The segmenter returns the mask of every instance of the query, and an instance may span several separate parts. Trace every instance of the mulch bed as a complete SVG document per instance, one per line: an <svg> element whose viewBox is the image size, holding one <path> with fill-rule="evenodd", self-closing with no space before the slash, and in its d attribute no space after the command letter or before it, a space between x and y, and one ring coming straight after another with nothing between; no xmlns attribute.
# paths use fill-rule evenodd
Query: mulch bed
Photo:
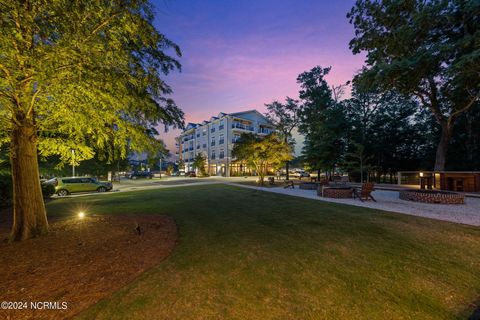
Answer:
<svg viewBox="0 0 480 320"><path fill-rule="evenodd" d="M143 272L155 266L169 255L174 247L177 237L177 230L174 220L170 217L158 215L136 215L100 216L90 216L83 219L73 218L51 223L49 235L17 243L0 242L0 301L27 302L27 310L0 310L0 319L66 319L71 318L89 306L110 295L131 281ZM46 306L55 310L32 310L31 302L58 302ZM9 235L2 231L0 239L4 239ZM136 226L141 226L139 236Z"/></svg>

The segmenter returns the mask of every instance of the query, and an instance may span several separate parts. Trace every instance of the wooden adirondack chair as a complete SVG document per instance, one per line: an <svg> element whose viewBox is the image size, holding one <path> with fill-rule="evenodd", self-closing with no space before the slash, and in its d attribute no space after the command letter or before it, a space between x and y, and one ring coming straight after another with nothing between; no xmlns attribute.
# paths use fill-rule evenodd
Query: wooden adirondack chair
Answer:
<svg viewBox="0 0 480 320"><path fill-rule="evenodd" d="M356 188L354 190L354 198L356 198L358 197L362 202L370 199L376 202L376 201L371 194L374 190L374 183L368 182L367 183L363 183L360 189Z"/></svg>

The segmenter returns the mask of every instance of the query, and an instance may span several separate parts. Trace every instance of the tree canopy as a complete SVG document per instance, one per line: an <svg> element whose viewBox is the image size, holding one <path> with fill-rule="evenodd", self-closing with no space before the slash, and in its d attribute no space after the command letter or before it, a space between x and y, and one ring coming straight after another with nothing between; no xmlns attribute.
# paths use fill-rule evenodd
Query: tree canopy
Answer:
<svg viewBox="0 0 480 320"><path fill-rule="evenodd" d="M206 157L202 154L204 153L198 153L195 157L193 163L192 162L192 167L199 170L201 176L207 176L206 165Z"/></svg>
<svg viewBox="0 0 480 320"><path fill-rule="evenodd" d="M341 162L345 144L345 127L344 123L345 119L344 109L342 108L341 104L332 98L332 91L324 77L330 72L331 68L324 68L317 66L308 71L304 72L298 76L297 81L300 85L300 89L299 96L302 100L304 106L300 114L300 122L299 131L306 136L303 151L303 156L310 168L330 172Z"/></svg>
<svg viewBox="0 0 480 320"><path fill-rule="evenodd" d="M453 0L413 1L392 1L358 0L347 16L355 28L355 36L350 43L350 47L354 53L366 52L366 66L356 80L364 86L385 91L394 90L418 99L423 107L429 109L442 129L436 155L435 170L443 170L450 140L456 120L463 113L471 109L480 96L480 3L476 1Z"/></svg>
<svg viewBox="0 0 480 320"><path fill-rule="evenodd" d="M244 162L257 173L260 179L260 183L263 185L265 176L269 168L274 169L280 168L284 162L292 159L292 146L283 139L274 133L268 135L264 137L252 134L253 133L245 133L240 136L240 139L236 142L232 151L232 156L236 158L239 161Z"/></svg>
<svg viewBox="0 0 480 320"><path fill-rule="evenodd" d="M300 123L300 115L303 109L303 105L297 100L287 97L284 104L278 101L274 101L269 104L265 104L267 110L266 117L274 124L276 129L280 136L284 141L293 145L296 143L292 136L292 131L296 129ZM289 160L286 163L286 179L289 180Z"/></svg>
<svg viewBox="0 0 480 320"><path fill-rule="evenodd" d="M151 5L146 1L53 1L11 1L3 2L1 22L2 30L0 38L0 120L3 130L11 131L14 126L33 118L39 133L38 147L41 155L59 154L67 163L71 161L70 149L75 148L75 161L91 158L96 150L105 150L112 143L120 148L122 156L126 156L127 148L142 151L156 146L157 142L147 134L147 129L161 123L170 126L183 126L183 113L172 100L164 96L172 91L160 76L180 67L180 63L164 51L171 49L172 55L180 55L179 47L156 30L152 25L153 13Z"/></svg>

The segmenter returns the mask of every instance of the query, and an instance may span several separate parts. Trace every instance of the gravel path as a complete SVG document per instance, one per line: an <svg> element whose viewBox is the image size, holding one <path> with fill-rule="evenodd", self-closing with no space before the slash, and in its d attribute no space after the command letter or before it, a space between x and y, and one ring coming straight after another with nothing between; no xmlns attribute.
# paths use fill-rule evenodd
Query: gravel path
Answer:
<svg viewBox="0 0 480 320"><path fill-rule="evenodd" d="M296 189L273 188L266 188L230 183L237 186L247 188L282 194L312 199L321 201L339 203L382 210L399 213L425 217L433 219L465 224L476 226L480 226L480 198L466 198L464 205L457 205L431 204L400 200L398 191L377 190L372 193L377 202L370 201L362 202L360 200L323 198L316 195L316 190L306 190L295 188Z"/></svg>

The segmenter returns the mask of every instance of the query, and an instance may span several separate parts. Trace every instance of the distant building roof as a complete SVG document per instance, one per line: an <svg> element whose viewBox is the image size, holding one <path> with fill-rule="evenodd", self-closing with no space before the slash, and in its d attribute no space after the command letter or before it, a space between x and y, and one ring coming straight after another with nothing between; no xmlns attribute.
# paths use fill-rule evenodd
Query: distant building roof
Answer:
<svg viewBox="0 0 480 320"><path fill-rule="evenodd" d="M240 111L241 112L227 113L221 112L216 116L212 116L209 120L205 120L200 123L188 123L185 128L184 132L198 127L199 126L205 125L209 123L224 117L228 115L228 116L232 116L241 118L241 115L251 113L256 113L267 121L269 122L269 120L261 113L255 109L250 109L252 110Z"/></svg>

